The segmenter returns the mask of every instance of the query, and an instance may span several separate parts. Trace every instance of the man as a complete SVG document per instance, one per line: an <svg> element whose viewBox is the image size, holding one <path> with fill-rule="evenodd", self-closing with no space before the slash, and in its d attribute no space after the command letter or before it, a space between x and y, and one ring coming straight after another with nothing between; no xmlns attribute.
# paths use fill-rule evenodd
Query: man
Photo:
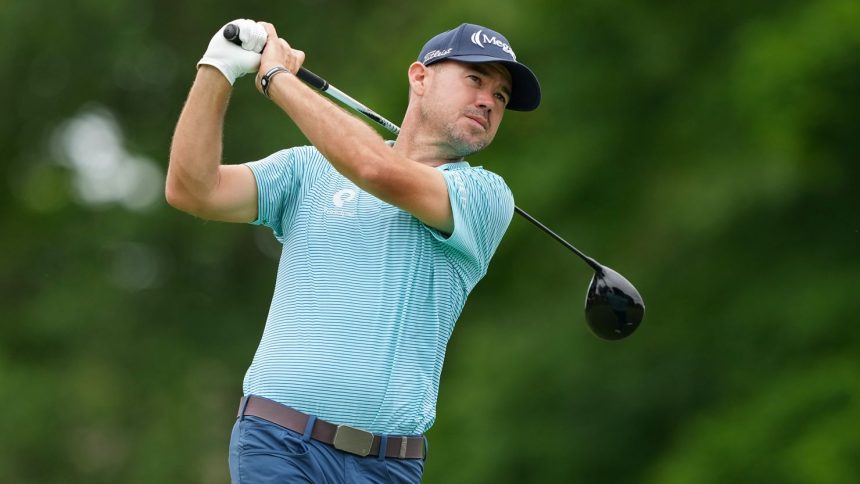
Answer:
<svg viewBox="0 0 860 484"><path fill-rule="evenodd" d="M469 23L431 38L407 72L411 96L400 134L394 144L386 143L374 130L312 90L294 76L306 56L279 37L272 25L243 19L232 22L239 27L242 47L227 42L219 30L208 46L175 131L166 188L167 200L176 208L206 219L267 225L283 245L275 291L260 345L244 378L244 394L230 444L230 469L233 482L420 482L427 447L422 434L432 425L446 343L470 291L486 272L490 260L513 216L513 197L501 177L463 161L464 157L485 148L493 139L506 109L533 110L539 105L540 87L534 74L517 60L509 43L500 33ZM220 165L222 129L231 86L238 76L256 71L257 88L283 109L314 146L290 148L245 165Z"/></svg>

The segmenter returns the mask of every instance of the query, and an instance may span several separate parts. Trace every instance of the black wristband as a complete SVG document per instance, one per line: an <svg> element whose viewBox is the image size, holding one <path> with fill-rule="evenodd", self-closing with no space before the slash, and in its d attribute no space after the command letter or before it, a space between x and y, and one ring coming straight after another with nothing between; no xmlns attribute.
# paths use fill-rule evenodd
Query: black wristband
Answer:
<svg viewBox="0 0 860 484"><path fill-rule="evenodd" d="M261 79L261 87L263 92L266 97L270 97L268 91L271 83L271 79L276 75L283 72L292 73L286 67L282 66L276 66L271 68L265 73Z"/></svg>

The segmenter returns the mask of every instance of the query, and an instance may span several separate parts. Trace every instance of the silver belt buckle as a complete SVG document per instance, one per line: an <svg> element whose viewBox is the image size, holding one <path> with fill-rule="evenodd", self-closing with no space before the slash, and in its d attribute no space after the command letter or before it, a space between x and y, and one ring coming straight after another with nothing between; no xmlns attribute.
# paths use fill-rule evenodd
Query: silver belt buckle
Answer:
<svg viewBox="0 0 860 484"><path fill-rule="evenodd" d="M374 435L370 432L344 425L338 425L336 431L333 444L335 448L347 452L361 456L365 456L369 455L373 441Z"/></svg>

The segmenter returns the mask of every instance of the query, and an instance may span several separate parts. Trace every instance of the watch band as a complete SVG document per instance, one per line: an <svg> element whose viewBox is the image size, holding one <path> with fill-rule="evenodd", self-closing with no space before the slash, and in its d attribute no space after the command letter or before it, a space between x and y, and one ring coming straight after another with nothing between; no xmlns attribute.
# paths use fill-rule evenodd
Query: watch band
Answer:
<svg viewBox="0 0 860 484"><path fill-rule="evenodd" d="M271 68L265 73L261 79L261 84L262 90L266 97L269 97L269 89L271 82L272 78L276 75L283 72L292 73L286 67L282 66L276 66Z"/></svg>

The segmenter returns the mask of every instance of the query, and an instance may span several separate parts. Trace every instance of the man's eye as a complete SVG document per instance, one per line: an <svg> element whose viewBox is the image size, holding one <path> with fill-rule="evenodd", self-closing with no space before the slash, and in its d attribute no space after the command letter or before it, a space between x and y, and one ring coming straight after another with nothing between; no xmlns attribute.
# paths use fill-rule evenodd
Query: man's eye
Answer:
<svg viewBox="0 0 860 484"><path fill-rule="evenodd" d="M477 76L473 75L469 75L468 78L473 81L477 83L480 83L480 78Z"/></svg>
<svg viewBox="0 0 860 484"><path fill-rule="evenodd" d="M502 103L503 104L507 104L507 100L505 96L501 94L496 94L497 99L499 99Z"/></svg>

